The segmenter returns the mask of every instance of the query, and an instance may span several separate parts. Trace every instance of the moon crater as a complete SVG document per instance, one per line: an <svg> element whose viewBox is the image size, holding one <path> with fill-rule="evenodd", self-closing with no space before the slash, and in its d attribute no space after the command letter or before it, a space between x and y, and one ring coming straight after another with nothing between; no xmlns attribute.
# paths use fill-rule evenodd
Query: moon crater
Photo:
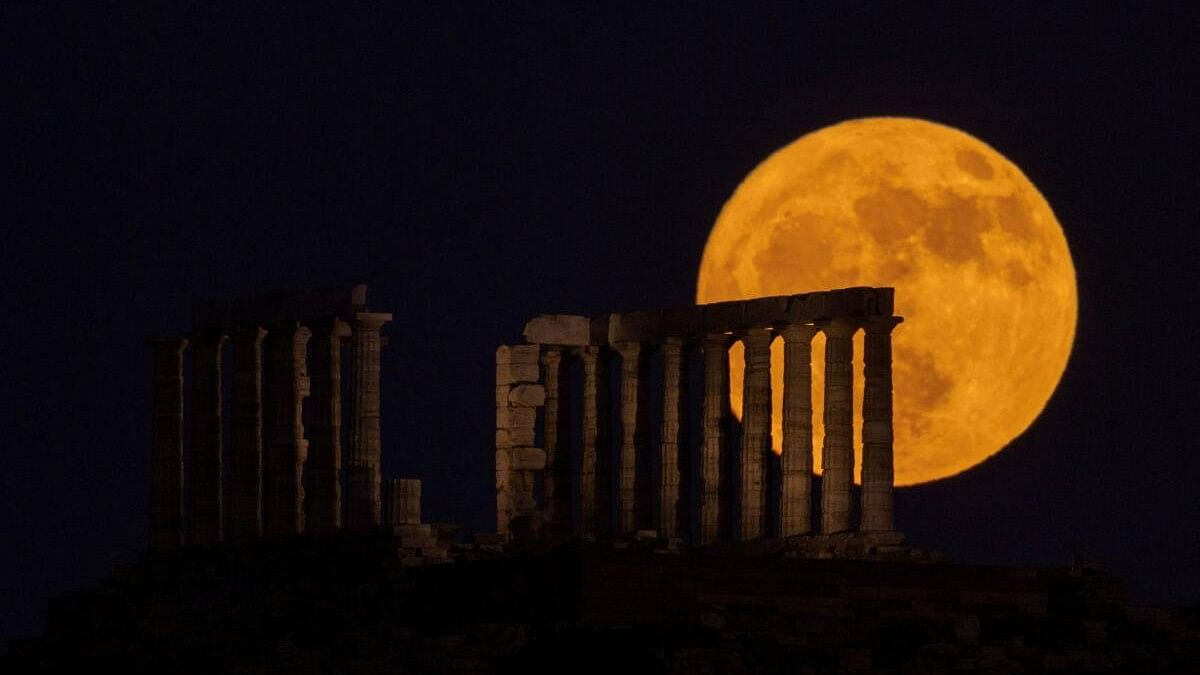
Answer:
<svg viewBox="0 0 1200 675"><path fill-rule="evenodd" d="M907 318L894 334L895 463L897 484L912 484L949 476L971 467L1002 448L1032 423L1054 390L1069 357L1076 321L1075 273L1063 232L1045 199L1015 165L981 141L958 130L922 120L899 118L871 118L841 123L809 134L776 152L751 172L724 206L706 245L697 286L697 302L705 303L860 285L896 287L897 313ZM820 469L823 338L813 339L814 463ZM778 341L772 346L774 440L778 449L781 436L782 348ZM731 401L736 415L741 409L741 348L737 343L731 351ZM861 410L861 335L856 337L857 410Z"/></svg>

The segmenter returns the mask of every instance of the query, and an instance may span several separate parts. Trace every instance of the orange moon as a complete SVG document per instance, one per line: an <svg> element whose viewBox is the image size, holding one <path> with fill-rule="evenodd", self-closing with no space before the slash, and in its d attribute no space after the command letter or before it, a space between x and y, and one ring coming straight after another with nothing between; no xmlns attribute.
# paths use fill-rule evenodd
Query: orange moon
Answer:
<svg viewBox="0 0 1200 675"><path fill-rule="evenodd" d="M923 120L904 118L867 118L843 122L808 134L773 153L745 178L722 209L705 246L697 287L698 304L854 286L895 286L897 314L906 319L893 333L894 379L895 473L897 485L911 485L955 475L994 455L1031 425L1052 395L1068 362L1077 322L1076 275L1063 230L1046 200L1020 169L990 146L960 130ZM820 333L813 341L814 465L819 474L821 463L824 340ZM772 344L773 438L778 453L782 434L782 343L778 339ZM862 392L862 332L855 337L856 480L861 460L859 433ZM730 350L732 408L741 415L743 357L740 342Z"/></svg>

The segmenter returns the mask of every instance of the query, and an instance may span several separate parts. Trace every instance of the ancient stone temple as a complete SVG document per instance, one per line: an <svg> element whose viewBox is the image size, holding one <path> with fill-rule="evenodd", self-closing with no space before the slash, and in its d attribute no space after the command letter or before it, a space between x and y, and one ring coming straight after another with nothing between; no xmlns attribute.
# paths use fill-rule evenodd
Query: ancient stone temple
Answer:
<svg viewBox="0 0 1200 675"><path fill-rule="evenodd" d="M381 524L380 357L381 329L393 316L367 310L365 284L346 288L281 292L242 300L211 302L195 306L190 335L150 339L154 352L154 379L150 501L150 547L163 551L185 544L211 544L306 532L317 534ZM349 372L349 413L343 425L343 367ZM231 420L224 420L226 391L232 395ZM190 405L190 420L184 420L185 385ZM185 377L185 358L190 350L190 377ZM221 381L228 370L232 376L232 387Z"/></svg>
<svg viewBox="0 0 1200 675"><path fill-rule="evenodd" d="M851 288L665 310L622 313L599 316L541 315L525 324L525 344L500 346L496 354L496 479L498 532L511 539L552 540L573 537L601 541L640 537L695 544L854 534L881 545L897 545L903 539L894 529L891 332L903 319L893 315L893 288ZM853 335L864 331L864 403L860 421L863 446L861 500L854 508ZM778 461L772 451L771 343L778 337L784 344L783 440ZM689 451L688 378L693 360L704 365L698 458ZM729 347L737 340L745 346L744 415L737 425L730 410ZM825 408L812 410L811 341L818 331L825 334ZM825 423L820 518L814 522L812 414L822 414Z"/></svg>

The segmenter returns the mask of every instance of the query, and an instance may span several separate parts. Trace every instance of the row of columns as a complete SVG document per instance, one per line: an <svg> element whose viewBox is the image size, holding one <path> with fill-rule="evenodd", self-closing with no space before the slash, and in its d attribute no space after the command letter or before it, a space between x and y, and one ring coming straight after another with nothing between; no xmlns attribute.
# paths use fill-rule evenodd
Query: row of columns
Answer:
<svg viewBox="0 0 1200 675"><path fill-rule="evenodd" d="M347 322L330 316L304 325L296 321L278 322L268 329L257 325L239 327L233 334L233 395L229 453L230 505L226 515L223 484L222 355L230 336L222 331L197 331L189 338L154 338L154 378L150 505L150 538L153 549L170 549L185 543L203 545L308 531L317 535L339 529L379 525L381 517L379 400L380 328L392 318L388 313L357 313ZM346 461L346 497L342 496L342 428L341 345L349 337L352 378L352 424ZM192 351L190 443L187 467L187 517L184 521L184 394L183 355L190 343ZM307 436L302 415L304 398L311 396L310 423Z"/></svg>
<svg viewBox="0 0 1200 675"><path fill-rule="evenodd" d="M811 344L817 332L825 332L825 431L819 532L829 534L852 530L853 442L853 335L861 328L865 332L862 491L859 531L880 533L893 531L893 476L891 334L900 317L871 317L747 330L738 335L715 333L704 336L703 439L697 471L689 467L686 437L686 341L674 336L659 344L663 366L662 416L659 448L660 480L656 490L649 483L649 344L616 342L612 349L622 357L620 379L622 433L617 489L612 491L607 348L595 346L576 348L583 370L582 430L579 535L599 539L652 527L649 498L656 492L660 505L659 535L666 538L685 538L692 527L688 496L693 473L700 479L699 544L768 537L767 461L771 451L772 407L770 345L777 335L784 341L784 376L779 534L784 537L811 534L819 529L811 520L813 458ZM546 391L543 440L547 460L542 508L554 531L563 532L570 523L569 393L565 350L546 347L542 356ZM730 476L730 391L728 350L732 341L741 338L745 347L741 459L739 476ZM736 524L732 516L735 479L741 496ZM615 510L610 502L614 492L618 501ZM615 511L618 522L608 522Z"/></svg>

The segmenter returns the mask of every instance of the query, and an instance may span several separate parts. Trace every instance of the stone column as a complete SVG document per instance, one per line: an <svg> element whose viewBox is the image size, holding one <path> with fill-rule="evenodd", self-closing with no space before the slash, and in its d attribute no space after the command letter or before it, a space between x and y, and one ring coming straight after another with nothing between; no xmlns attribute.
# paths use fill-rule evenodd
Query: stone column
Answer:
<svg viewBox="0 0 1200 675"><path fill-rule="evenodd" d="M703 423L704 435L701 460L701 491L699 543L703 545L728 538L731 483L729 474L728 439L730 407L729 398L729 375L728 352L729 336L719 333L706 335L704 343L705 377L704 419Z"/></svg>
<svg viewBox="0 0 1200 675"><path fill-rule="evenodd" d="M542 528L535 498L536 475L546 468L546 455L542 448L534 447L537 409L545 404L545 389L540 383L539 363L540 349L538 345L499 346L496 353L496 466L497 533L512 539L526 541L539 537Z"/></svg>
<svg viewBox="0 0 1200 675"><path fill-rule="evenodd" d="M619 531L623 534L634 534L637 530L650 527L649 490L649 382L650 378L648 353L644 345L634 342L624 342L614 346L622 358L621 381L621 403L622 439L619 475L619 510L620 516Z"/></svg>
<svg viewBox="0 0 1200 675"><path fill-rule="evenodd" d="M150 469L149 540L152 550L168 550L178 548L183 542L183 353L189 341L181 336L149 339L154 351L152 439Z"/></svg>
<svg viewBox="0 0 1200 675"><path fill-rule="evenodd" d="M611 430L610 421L608 352L604 347L591 346L581 348L580 353L584 373L580 495L581 501L581 533L583 537L604 540L612 535L611 460Z"/></svg>
<svg viewBox="0 0 1200 675"><path fill-rule="evenodd" d="M765 481L767 456L771 451L771 415L770 346L773 335L769 328L749 329L744 337L745 355L743 406L743 437L740 468L741 490L741 512L739 538L744 541L760 538L766 535L767 491Z"/></svg>
<svg viewBox="0 0 1200 675"><path fill-rule="evenodd" d="M241 327L234 337L234 359L233 376L234 380L230 461L231 497L229 525L229 538L234 541L246 541L256 539L262 535L262 503L261 494L263 443L262 366L261 348L266 332L259 325Z"/></svg>
<svg viewBox="0 0 1200 675"><path fill-rule="evenodd" d="M812 442L811 341L817 330L813 325L792 324L782 330L785 356L784 365L782 467L782 482L780 512L781 533L784 537L809 534L811 530L813 449Z"/></svg>
<svg viewBox="0 0 1200 675"><path fill-rule="evenodd" d="M660 457L660 535L666 539L687 538L690 530L688 488L689 464L686 436L687 420L685 360L686 346L681 338L667 338L662 346L663 362L663 410L661 428Z"/></svg>
<svg viewBox="0 0 1200 675"><path fill-rule="evenodd" d="M204 545L218 544L223 539L222 423L221 351L227 337L219 332L199 332L192 337L193 346L191 403L192 407L190 456L188 473L189 487L189 512L190 528L189 543Z"/></svg>
<svg viewBox="0 0 1200 675"><path fill-rule="evenodd" d="M381 446L380 427L380 369L381 327L392 319L392 315L385 313L357 313L351 323L352 423L347 461L346 528L377 527L381 522L380 474Z"/></svg>
<svg viewBox="0 0 1200 675"><path fill-rule="evenodd" d="M342 524L341 461L342 446L341 347L343 338L349 336L349 328L346 323L335 318L326 318L311 323L312 340L310 372L311 394L309 429L309 450L307 464L304 471L306 530L317 535L339 530Z"/></svg>
<svg viewBox="0 0 1200 675"><path fill-rule="evenodd" d="M571 429L570 420L570 395L568 362L561 349L547 348L541 358L545 373L544 380L545 392L543 441L547 464L543 484L544 508L551 537L557 539L570 536L572 515L571 502L571 480L572 466L570 446Z"/></svg>
<svg viewBox="0 0 1200 675"><path fill-rule="evenodd" d="M392 527L421 525L421 480L393 478L389 482L389 486L385 522Z"/></svg>
<svg viewBox="0 0 1200 675"><path fill-rule="evenodd" d="M893 501L894 468L893 463L892 359L891 350L891 331L903 320L898 317L877 317L864 321L864 361L865 381L862 436L863 441L861 511L860 531L869 532L890 532L894 530Z"/></svg>
<svg viewBox="0 0 1200 675"><path fill-rule="evenodd" d="M823 327L826 334L826 358L824 416L825 434L823 451L822 508L822 532L828 534L851 530L851 492L853 481L853 346L852 337L857 327L847 319L834 319Z"/></svg>
<svg viewBox="0 0 1200 675"><path fill-rule="evenodd" d="M265 389L265 417L266 443L263 485L264 532L268 537L303 532L304 524L302 471L308 448L302 421L302 400L308 388L306 348L311 332L295 322L287 322L272 328L265 342L265 358L267 362Z"/></svg>

